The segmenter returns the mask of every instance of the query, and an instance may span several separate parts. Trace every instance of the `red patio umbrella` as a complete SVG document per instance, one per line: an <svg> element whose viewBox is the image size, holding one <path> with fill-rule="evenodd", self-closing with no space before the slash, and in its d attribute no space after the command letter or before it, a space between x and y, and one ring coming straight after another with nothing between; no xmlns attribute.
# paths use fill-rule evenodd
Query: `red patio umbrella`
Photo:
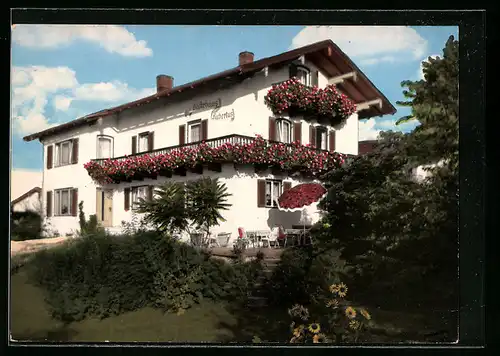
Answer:
<svg viewBox="0 0 500 356"><path fill-rule="evenodd" d="M278 208L281 210L290 212L299 211L308 206L312 204L320 201L327 193L327 189L318 183L303 183L297 185L290 189L284 192L278 199Z"/></svg>
<svg viewBox="0 0 500 356"><path fill-rule="evenodd" d="M283 193L278 199L278 206L279 210L288 212L303 211L308 206L320 201L320 200L326 196L327 189L318 183L303 183L297 185ZM305 229L305 220L304 222L304 231Z"/></svg>

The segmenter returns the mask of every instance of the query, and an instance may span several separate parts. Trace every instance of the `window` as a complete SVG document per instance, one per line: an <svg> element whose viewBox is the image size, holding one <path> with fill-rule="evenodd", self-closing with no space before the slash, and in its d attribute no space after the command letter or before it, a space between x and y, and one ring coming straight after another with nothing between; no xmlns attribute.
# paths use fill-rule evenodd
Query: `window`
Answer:
<svg viewBox="0 0 500 356"><path fill-rule="evenodd" d="M301 66L297 66L297 77L301 83L307 86L310 86L311 84L311 80L310 71L305 67Z"/></svg>
<svg viewBox="0 0 500 356"><path fill-rule="evenodd" d="M291 125L290 121L283 119L278 119L277 122L277 135L278 141L285 143L291 143Z"/></svg>
<svg viewBox="0 0 500 356"><path fill-rule="evenodd" d="M147 152L149 147L149 132L145 132L147 133L142 133L138 135L138 152Z"/></svg>
<svg viewBox="0 0 500 356"><path fill-rule="evenodd" d="M97 157L98 159L111 158L113 157L113 141L112 137L104 136L98 136L97 139Z"/></svg>
<svg viewBox="0 0 500 356"><path fill-rule="evenodd" d="M72 189L68 188L64 189L54 190L55 197L54 200L54 215L58 216L62 216L71 215L71 209Z"/></svg>
<svg viewBox="0 0 500 356"><path fill-rule="evenodd" d="M132 209L133 209L137 208L133 205L138 204L141 198L145 200L147 199L148 191L148 186L140 186L138 187L132 187Z"/></svg>
<svg viewBox="0 0 500 356"><path fill-rule="evenodd" d="M278 199L282 193L282 181L276 180L266 180L265 183L265 206L268 207L278 207Z"/></svg>
<svg viewBox="0 0 500 356"><path fill-rule="evenodd" d="M315 147L319 149L325 150L329 149L327 147L327 135L328 131L326 127L319 126L317 127L316 128L316 140Z"/></svg>
<svg viewBox="0 0 500 356"><path fill-rule="evenodd" d="M191 142L196 142L201 141L201 122L195 122L197 123L193 123L189 124L188 135L188 142L193 143Z"/></svg>
<svg viewBox="0 0 500 356"><path fill-rule="evenodd" d="M56 166L60 166L67 165L71 163L72 153L72 140L68 140L56 144L55 147L55 153L56 157L55 162Z"/></svg>

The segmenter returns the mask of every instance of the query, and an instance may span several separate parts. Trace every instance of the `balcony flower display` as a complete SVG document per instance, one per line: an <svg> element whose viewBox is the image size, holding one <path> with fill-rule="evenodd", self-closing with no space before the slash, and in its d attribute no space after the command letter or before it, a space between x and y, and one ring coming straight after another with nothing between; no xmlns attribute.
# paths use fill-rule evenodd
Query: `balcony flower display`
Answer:
<svg viewBox="0 0 500 356"><path fill-rule="evenodd" d="M339 153L316 150L308 145L304 146L296 142L289 145L281 143L271 143L265 140L260 135L247 143L225 143L215 147L205 142L193 147L182 147L163 153L136 155L124 158L87 162L84 167L95 182L103 184L110 183L116 183L127 180L139 175L148 176L157 175L162 171L173 171L179 168L193 168L200 164L221 163L232 162L236 164L242 164L265 165L291 171L302 171L317 175L337 167L344 163L345 156Z"/></svg>
<svg viewBox="0 0 500 356"><path fill-rule="evenodd" d="M329 119L333 125L337 124L348 117L356 111L355 103L337 89L335 85L327 85L323 90L315 86L311 87L303 85L296 77L294 77L284 82L272 86L265 97L265 103L276 116L286 112L291 116L301 114Z"/></svg>

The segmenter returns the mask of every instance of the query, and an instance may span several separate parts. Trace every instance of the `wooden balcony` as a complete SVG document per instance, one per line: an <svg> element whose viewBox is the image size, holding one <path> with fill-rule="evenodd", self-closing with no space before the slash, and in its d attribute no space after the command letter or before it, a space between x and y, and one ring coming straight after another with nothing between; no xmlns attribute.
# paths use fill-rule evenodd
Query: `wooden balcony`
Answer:
<svg viewBox="0 0 500 356"><path fill-rule="evenodd" d="M181 151L187 149L192 149L203 144L210 147L214 148L226 145L248 145L256 141L256 137L247 136L235 134L222 136L207 140L161 148L150 151L141 152L135 154L111 158L112 161L118 162L133 158L147 155L150 157L172 153L175 151ZM175 175L185 176L188 171L193 173L202 174L205 168L212 171L220 172L222 162L200 163L188 168L181 167L171 170L162 170L153 174L137 174L126 179L121 178L122 181L141 180L145 178L151 178L156 179L157 176L171 177ZM260 172L270 168L275 173L284 172L278 167L267 164L259 164L253 163L256 172ZM104 167L104 163L110 159L93 159L92 162ZM307 170L288 172L291 175L308 175ZM286 149L290 152L297 147L296 144L285 144ZM329 151L317 149L313 147L306 148L319 153L325 153ZM282 144L281 142L265 140L269 144Z"/></svg>

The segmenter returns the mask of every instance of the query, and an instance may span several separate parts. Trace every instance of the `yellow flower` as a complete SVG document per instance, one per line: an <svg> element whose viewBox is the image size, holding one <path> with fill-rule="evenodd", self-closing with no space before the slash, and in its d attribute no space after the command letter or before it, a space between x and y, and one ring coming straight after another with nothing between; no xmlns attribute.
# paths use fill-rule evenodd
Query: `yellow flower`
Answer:
<svg viewBox="0 0 500 356"><path fill-rule="evenodd" d="M329 289L331 293L337 293L338 291L338 286L337 284L333 284L329 286Z"/></svg>
<svg viewBox="0 0 500 356"><path fill-rule="evenodd" d="M340 283L337 288L337 293L339 297L344 298L347 294L348 289L346 285L344 283Z"/></svg>
<svg viewBox="0 0 500 356"><path fill-rule="evenodd" d="M338 307L339 303L340 302L336 299L331 299L326 302L326 306L329 307L334 308L334 309Z"/></svg>
<svg viewBox="0 0 500 356"><path fill-rule="evenodd" d="M313 343L322 343L326 342L326 336L323 334L315 334L312 339L313 339Z"/></svg>
<svg viewBox="0 0 500 356"><path fill-rule="evenodd" d="M348 318L352 319L356 317L356 310L352 307L350 306L345 309L345 313Z"/></svg>
<svg viewBox="0 0 500 356"><path fill-rule="evenodd" d="M295 328L293 331L293 335L294 337L298 337L300 336L302 332L302 328L298 327L299 328Z"/></svg>
<svg viewBox="0 0 500 356"><path fill-rule="evenodd" d="M364 309L360 309L360 314L365 318L368 320L371 320L371 316L368 312L368 311Z"/></svg>
<svg viewBox="0 0 500 356"><path fill-rule="evenodd" d="M349 323L349 327L354 330L356 330L360 327L360 323L359 322L355 320L351 320Z"/></svg>
<svg viewBox="0 0 500 356"><path fill-rule="evenodd" d="M290 343L296 343L294 342L298 339L296 337L292 337L290 340Z"/></svg>
<svg viewBox="0 0 500 356"><path fill-rule="evenodd" d="M313 323L309 325L309 328L308 328L311 333L319 333L320 329L320 325L317 323Z"/></svg>

